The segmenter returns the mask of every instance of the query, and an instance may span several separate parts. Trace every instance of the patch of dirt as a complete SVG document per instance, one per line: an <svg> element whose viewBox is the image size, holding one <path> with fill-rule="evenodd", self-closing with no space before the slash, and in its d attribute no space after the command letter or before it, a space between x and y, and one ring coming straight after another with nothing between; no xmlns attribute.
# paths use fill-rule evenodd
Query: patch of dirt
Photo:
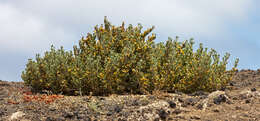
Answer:
<svg viewBox="0 0 260 121"><path fill-rule="evenodd" d="M158 92L157 94L149 95L111 95L106 97L100 96L68 96L48 94L33 94L28 87L24 86L23 82L14 82L0 81L0 121L14 120L29 121L76 121L78 120L83 121L106 120L110 121L114 120L127 121L142 121L146 120L157 121L166 120L171 121L185 121L192 120L215 121L260 121L260 70L255 71L253 70L240 70L226 88L226 89L216 91L211 93L201 92L196 92L192 94L174 93L164 93Z"/></svg>

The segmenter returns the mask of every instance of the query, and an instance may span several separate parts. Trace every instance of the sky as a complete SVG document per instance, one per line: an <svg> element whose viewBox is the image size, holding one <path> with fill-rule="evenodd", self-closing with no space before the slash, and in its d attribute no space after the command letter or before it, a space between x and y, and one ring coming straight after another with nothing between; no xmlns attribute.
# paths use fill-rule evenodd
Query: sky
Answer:
<svg viewBox="0 0 260 121"><path fill-rule="evenodd" d="M157 36L156 42L164 42L169 37L175 38L175 36L180 36L180 41L188 39L194 38L196 44L203 43L204 47L212 48L222 55L227 52L231 54L229 68L234 63L235 57L240 59L238 69L250 69L257 70L260 66L260 42L258 34L260 34L260 21L259 10L260 1L256 0L164 0L74 0L0 0L0 80L13 81L23 81L20 77L29 58L35 58L36 53L42 54L50 49L50 46L53 45L57 48L63 45L66 50L71 50L73 45L77 45L79 39L89 32L93 32L93 26L102 24L104 20L105 15L111 23L115 25L120 25L124 21L127 25L130 24L136 25L140 22L146 28L155 26L154 32Z"/></svg>

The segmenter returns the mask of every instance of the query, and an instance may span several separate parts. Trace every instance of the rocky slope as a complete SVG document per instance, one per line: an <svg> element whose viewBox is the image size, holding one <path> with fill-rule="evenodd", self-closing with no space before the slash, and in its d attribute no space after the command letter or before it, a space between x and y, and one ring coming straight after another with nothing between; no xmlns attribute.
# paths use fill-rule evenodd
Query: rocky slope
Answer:
<svg viewBox="0 0 260 121"><path fill-rule="evenodd" d="M167 120L178 121L196 120L211 121L260 121L260 70L255 71L251 70L242 70L237 73L235 77L227 88L210 93L202 92L196 92L192 94L174 93L166 93L158 92L152 95L111 95L107 97L97 96L69 96L46 94L32 94L29 88L25 87L22 82L12 82L0 81L0 120L4 121L9 120L37 121L41 120L48 121L79 120L84 121L105 120L138 121L150 120L153 121Z"/></svg>

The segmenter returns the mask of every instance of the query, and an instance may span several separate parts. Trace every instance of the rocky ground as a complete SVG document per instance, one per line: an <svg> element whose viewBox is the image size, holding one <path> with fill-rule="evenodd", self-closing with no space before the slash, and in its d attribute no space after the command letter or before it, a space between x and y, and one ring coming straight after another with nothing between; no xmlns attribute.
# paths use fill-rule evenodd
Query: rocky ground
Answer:
<svg viewBox="0 0 260 121"><path fill-rule="evenodd" d="M192 94L174 93L162 93L158 92L157 94L149 95L111 95L107 97L97 96L68 96L48 94L32 94L29 88L25 87L22 82L12 82L0 81L0 121L16 120L29 121L38 121L42 120L47 121L75 121L79 120L86 121L112 120L117 121L117 120L124 121L143 121L147 120L156 121L164 120L181 121L197 120L210 121L260 121L260 70L256 71L250 70L240 70L230 84L226 89L221 90L210 93L202 92L196 92Z"/></svg>

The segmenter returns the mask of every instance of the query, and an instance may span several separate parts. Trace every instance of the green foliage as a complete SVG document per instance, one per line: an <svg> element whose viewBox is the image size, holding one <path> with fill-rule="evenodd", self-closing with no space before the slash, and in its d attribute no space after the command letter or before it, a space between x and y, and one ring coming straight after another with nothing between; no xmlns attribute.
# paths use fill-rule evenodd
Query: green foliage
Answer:
<svg viewBox="0 0 260 121"><path fill-rule="evenodd" d="M207 91L211 91L219 89L225 87L227 83L231 80L235 72L238 62L238 58L235 62L235 64L232 70L227 71L226 68L230 54L226 53L220 62L220 55L212 48L209 52L207 48L203 48L201 43L199 47L194 53L193 48L194 43L192 38L190 41L178 42L177 39L173 41L170 37L164 46L161 42L157 47L157 55L161 55L159 60L158 60L160 64L157 65L159 74L159 81L157 82L160 90L163 89L163 90L172 91L176 90L184 92L188 92L188 93L200 90Z"/></svg>
<svg viewBox="0 0 260 121"><path fill-rule="evenodd" d="M44 56L36 55L36 60L29 59L25 70L22 74L22 78L26 85L30 86L37 91L49 90L55 93L76 94L86 94L103 95L115 93L119 94L128 93L141 94L146 93L150 93L155 90L176 91L180 91L189 93L195 91L201 90L206 91L211 91L219 89L225 86L232 78L236 70L238 59L236 61L234 66L231 70L227 70L226 67L230 54L227 53L220 61L220 56L213 48L209 51L201 45L195 52L193 48L194 43L192 39L190 41L178 42L178 37L174 41L170 38L164 43L155 43L156 34L149 35L155 27L142 31L142 27L140 24L135 27L130 24L127 28L123 22L121 26L112 26L105 17L104 25L99 26L95 26L93 33L89 33L79 41L79 46L74 46L74 50L66 52L62 47L57 50L52 46L50 52L46 52Z"/></svg>
<svg viewBox="0 0 260 121"><path fill-rule="evenodd" d="M55 93L65 92L65 93L69 92L68 86L73 83L70 81L72 78L71 74L68 70L72 65L72 64L75 60L71 51L66 53L62 47L61 48L57 50L52 46L50 51L45 53L44 57L40 57L40 55L36 53L36 61L31 60L30 58L28 63L26 66L26 70L22 72L21 76L24 81L26 85L31 86L35 91L50 90L54 92Z"/></svg>

